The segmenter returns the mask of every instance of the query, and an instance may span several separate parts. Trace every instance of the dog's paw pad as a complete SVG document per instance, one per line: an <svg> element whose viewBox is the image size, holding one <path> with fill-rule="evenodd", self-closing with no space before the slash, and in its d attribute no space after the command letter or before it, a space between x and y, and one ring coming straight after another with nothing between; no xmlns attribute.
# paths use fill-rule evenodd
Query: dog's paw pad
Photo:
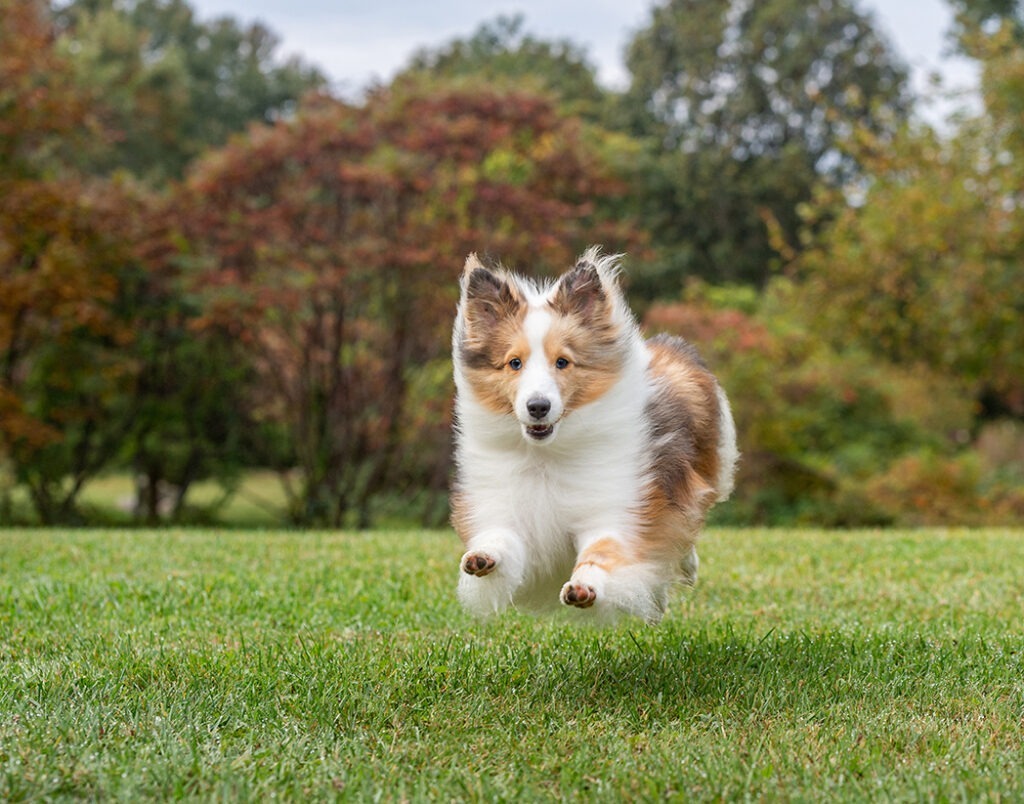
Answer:
<svg viewBox="0 0 1024 804"><path fill-rule="evenodd" d="M495 569L496 565L495 559L484 553L477 553L471 552L464 555L461 564L462 571L468 574L480 577L488 575Z"/></svg>
<svg viewBox="0 0 1024 804"><path fill-rule="evenodd" d="M560 597L563 604L580 608L587 608L593 605L597 598L597 594L591 586L570 581L563 586Z"/></svg>

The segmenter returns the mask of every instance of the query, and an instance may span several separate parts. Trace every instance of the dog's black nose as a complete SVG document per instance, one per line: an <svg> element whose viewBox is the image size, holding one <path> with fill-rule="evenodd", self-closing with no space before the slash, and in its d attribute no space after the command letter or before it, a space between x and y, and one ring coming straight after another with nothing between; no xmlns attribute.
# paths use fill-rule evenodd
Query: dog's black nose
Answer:
<svg viewBox="0 0 1024 804"><path fill-rule="evenodd" d="M527 409L530 415L534 419L541 420L547 415L550 410L551 406L550 402L546 398L540 397L534 397L527 402Z"/></svg>

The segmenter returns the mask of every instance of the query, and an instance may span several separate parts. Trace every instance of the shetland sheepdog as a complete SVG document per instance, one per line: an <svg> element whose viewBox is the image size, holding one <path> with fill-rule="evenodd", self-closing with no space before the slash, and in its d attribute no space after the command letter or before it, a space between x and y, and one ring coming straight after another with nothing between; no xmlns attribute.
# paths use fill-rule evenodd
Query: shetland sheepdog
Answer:
<svg viewBox="0 0 1024 804"><path fill-rule="evenodd" d="M696 540L708 509L731 494L737 454L735 428L726 395L693 348L681 338L659 336L645 341L619 287L619 257L604 255L594 246L570 270L553 282L537 282L496 267L487 268L472 254L465 263L453 336L457 474L452 495L452 522L465 547L458 586L459 599L470 610L484 615L512 606L533 611L568 605L599 621L630 614L652 623L661 620L673 582L695 583L698 567Z"/></svg>

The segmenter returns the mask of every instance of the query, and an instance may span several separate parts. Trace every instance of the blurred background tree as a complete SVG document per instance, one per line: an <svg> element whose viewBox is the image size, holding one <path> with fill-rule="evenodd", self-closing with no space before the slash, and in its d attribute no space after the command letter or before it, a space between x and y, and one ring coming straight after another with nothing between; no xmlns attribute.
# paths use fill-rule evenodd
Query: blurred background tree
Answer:
<svg viewBox="0 0 1024 804"><path fill-rule="evenodd" d="M37 517L44 522L83 521L79 495L91 478L120 463L134 470L138 511L150 522L157 518L160 487L176 489L171 512L180 517L191 482L214 475L228 483L241 460L239 445L246 422L239 414L236 355L189 330L187 320L198 315L177 279L169 253L176 253L168 223L175 214L142 186L125 177L107 180L82 172L82 154L105 144L103 119L108 110L91 90L84 92L78 68L59 39L45 3L5 2L0 41L0 262L0 442L15 482L27 489Z"/></svg>
<svg viewBox="0 0 1024 804"><path fill-rule="evenodd" d="M118 449L124 421L119 414L119 393L127 381L127 371L117 358L117 347L131 336L117 310L118 275L125 246L120 236L122 187L85 182L67 168L68 155L95 130L91 105L78 94L66 60L52 48L53 34L47 6L40 2L2 0L0 35L0 393L0 446L16 482L26 487L38 516L44 523L75 518L77 494Z"/></svg>
<svg viewBox="0 0 1024 804"><path fill-rule="evenodd" d="M971 41L977 33L988 34L1000 29L1014 38L1018 44L1024 41L1024 6L1017 0L951 0L951 4L956 14L956 23L952 32L954 39L961 50L973 56Z"/></svg>
<svg viewBox="0 0 1024 804"><path fill-rule="evenodd" d="M867 127L858 128L847 146L870 179L858 189L856 204L842 193L823 186L806 212L805 249L790 265L797 283L788 299L792 319L801 322L840 357L866 353L880 372L896 371L905 391L916 377L930 388L929 396L945 409L966 411L959 424L932 420L931 439L919 439L916 453L904 456L896 443L881 453L866 489L893 518L921 523L947 521L956 513L970 523L1022 510L1024 466L1016 449L969 455L964 446L993 444L993 432L1020 444L1020 428L1005 425L1024 420L1024 226L1021 166L1024 162L1024 56L1011 19L963 32L966 47L984 57L981 86L984 110L947 136L919 123L903 127L896 137L881 138ZM899 407L928 423L921 399ZM941 500L943 489L958 500Z"/></svg>
<svg viewBox="0 0 1024 804"><path fill-rule="evenodd" d="M644 291L651 296L680 292L680 277L698 276L713 282L766 283L777 261L764 220L771 218L792 243L801 224L796 209L811 198L814 186L823 180L836 186L859 174L861 167L841 145L856 127L866 127L880 137L891 136L911 109L906 67L876 27L873 18L845 0L773 0L741 4L726 0L672 0L654 7L649 25L636 34L626 53L632 81L622 100L622 119L632 133L650 140L658 156L651 182L641 200L658 255L644 273Z"/></svg>
<svg viewBox="0 0 1024 804"><path fill-rule="evenodd" d="M225 143L230 134L243 131L251 122L270 122L293 113L298 100L305 92L326 87L324 74L294 58L281 62L276 55L280 39L260 23L244 26L228 16L201 23L186 0L72 0L57 8L54 19L59 36L57 50L65 57L80 90L96 99L96 112L104 124L105 136L93 138L78 153L78 165L87 172L106 173L119 168L154 182L181 176L186 164L208 148Z"/></svg>
<svg viewBox="0 0 1024 804"><path fill-rule="evenodd" d="M243 469L260 464L255 423L248 414L247 400L254 373L249 355L235 340L201 327L202 299L192 288L191 249L181 241L179 213L173 196L148 196L135 218L136 227L128 239L133 245L130 267L123 273L120 304L130 324L133 339L124 347L121 360L132 367L132 383L123 396L131 418L117 454L117 463L131 471L134 487L132 514L137 519L151 524L167 519L178 522L212 519L236 490ZM187 503L189 492L200 481L212 481L220 492L201 506Z"/></svg>
<svg viewBox="0 0 1024 804"><path fill-rule="evenodd" d="M567 111L598 122L605 118L612 95L598 84L595 69L582 48L568 40L550 41L539 39L525 30L525 17L519 15L501 16L483 24L468 38L455 40L435 48L424 48L414 54L404 72L408 74L426 73L438 79L468 79L523 85L553 93L562 103Z"/></svg>

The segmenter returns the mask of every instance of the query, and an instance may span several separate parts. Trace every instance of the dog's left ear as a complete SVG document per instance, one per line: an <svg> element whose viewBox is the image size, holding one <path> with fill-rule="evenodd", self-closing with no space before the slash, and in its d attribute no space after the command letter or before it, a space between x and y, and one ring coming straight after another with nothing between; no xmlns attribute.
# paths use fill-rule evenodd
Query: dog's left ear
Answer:
<svg viewBox="0 0 1024 804"><path fill-rule="evenodd" d="M474 253L465 262L461 283L464 316L469 325L479 324L493 326L501 320L514 315L520 309L520 298L506 277L494 273L482 265Z"/></svg>
<svg viewBox="0 0 1024 804"><path fill-rule="evenodd" d="M561 277L553 300L555 307L566 313L575 313L585 316L594 314L605 309L608 297L596 265L586 260L580 260L573 269Z"/></svg>

